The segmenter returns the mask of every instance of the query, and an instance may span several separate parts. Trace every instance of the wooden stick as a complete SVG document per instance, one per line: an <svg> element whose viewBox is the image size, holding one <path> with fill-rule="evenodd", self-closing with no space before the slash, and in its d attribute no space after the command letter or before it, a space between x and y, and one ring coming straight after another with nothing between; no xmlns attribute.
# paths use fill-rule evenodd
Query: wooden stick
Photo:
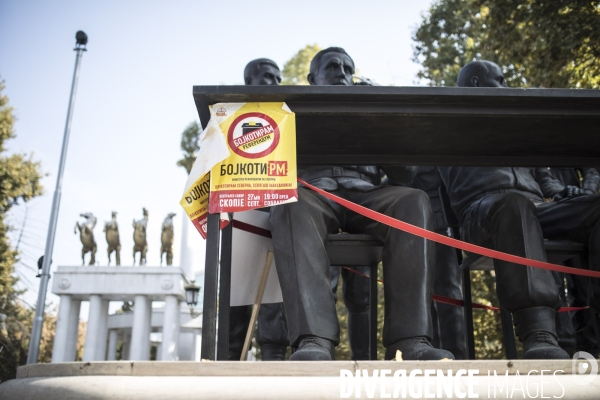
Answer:
<svg viewBox="0 0 600 400"><path fill-rule="evenodd" d="M245 340L242 352L240 361L246 361L247 355L254 332L257 318L261 305L269 274L271 264L273 260L274 255L270 250L267 254L266 264L264 268L257 294L254 305L253 303L252 313Z"/></svg>

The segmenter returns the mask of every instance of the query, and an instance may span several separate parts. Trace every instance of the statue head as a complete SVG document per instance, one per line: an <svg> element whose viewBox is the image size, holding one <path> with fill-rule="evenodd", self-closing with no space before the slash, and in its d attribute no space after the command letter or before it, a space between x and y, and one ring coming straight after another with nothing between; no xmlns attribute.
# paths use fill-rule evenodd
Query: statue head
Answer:
<svg viewBox="0 0 600 400"><path fill-rule="evenodd" d="M114 210L111 214L112 218L116 218L117 214L116 210L115 212Z"/></svg>
<svg viewBox="0 0 600 400"><path fill-rule="evenodd" d="M169 213L168 216L169 219L172 219L175 215L176 217L176 213Z"/></svg>
<svg viewBox="0 0 600 400"><path fill-rule="evenodd" d="M281 72L277 64L272 60L265 58L260 58L250 61L246 66L244 72L244 80L246 85L279 85L281 81Z"/></svg>
<svg viewBox="0 0 600 400"><path fill-rule="evenodd" d="M355 71L354 63L352 59L343 48L337 47L330 47L320 51L313 57L310 67L310 72L307 77L310 85L353 85L353 81L352 77Z"/></svg>
<svg viewBox="0 0 600 400"><path fill-rule="evenodd" d="M143 208L143 215L144 217L148 217L148 210L145 208Z"/></svg>
<svg viewBox="0 0 600 400"><path fill-rule="evenodd" d="M457 87L507 87L506 81L503 75L501 68L496 64L492 62L484 60L470 62L460 70L457 80Z"/></svg>

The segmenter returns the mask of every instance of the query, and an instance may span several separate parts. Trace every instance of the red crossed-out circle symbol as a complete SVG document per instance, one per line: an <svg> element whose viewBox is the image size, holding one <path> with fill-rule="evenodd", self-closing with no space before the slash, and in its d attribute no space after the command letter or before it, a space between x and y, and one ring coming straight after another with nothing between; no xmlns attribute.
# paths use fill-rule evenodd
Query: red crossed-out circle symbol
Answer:
<svg viewBox="0 0 600 400"><path fill-rule="evenodd" d="M250 112L238 116L229 127L227 138L230 149L235 153L243 157L254 159L264 157L270 154L277 148L280 138L280 131L276 122L270 117L264 113ZM242 126L246 123L249 124L253 123L262 125L244 135ZM256 144L260 139L265 137L272 134L272 139L263 143ZM245 148L248 144L254 144L253 146Z"/></svg>

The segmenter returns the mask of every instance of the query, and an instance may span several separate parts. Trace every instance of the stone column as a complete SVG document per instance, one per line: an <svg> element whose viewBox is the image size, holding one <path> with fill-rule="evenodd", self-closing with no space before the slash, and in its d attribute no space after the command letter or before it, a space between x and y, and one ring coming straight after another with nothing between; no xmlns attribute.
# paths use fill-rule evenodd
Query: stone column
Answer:
<svg viewBox="0 0 600 400"><path fill-rule="evenodd" d="M74 362L76 359L77 345L79 338L78 331L80 319L80 314L81 300L75 299L71 299L71 303L68 326L69 327L66 352L65 359L66 362Z"/></svg>
<svg viewBox="0 0 600 400"><path fill-rule="evenodd" d="M101 306L100 317L101 315L98 336L98 344L96 356L96 361L102 361L106 360L106 356L108 333L108 318L109 300L102 300Z"/></svg>
<svg viewBox="0 0 600 400"><path fill-rule="evenodd" d="M139 361L149 360L150 350L151 312L152 314L151 302L145 295L136 295L135 299L133 321L129 360L141 360Z"/></svg>
<svg viewBox="0 0 600 400"><path fill-rule="evenodd" d="M164 361L174 361L178 360L178 346L180 326L180 306L177 297L172 295L167 295L165 298L165 305L163 322L161 354L159 355L158 359Z"/></svg>
<svg viewBox="0 0 600 400"><path fill-rule="evenodd" d="M72 299L70 295L60 295L60 303L56 325L52 357L52 362L55 363L68 361L67 358L67 353L69 326L69 318L71 311L71 305Z"/></svg>
<svg viewBox="0 0 600 400"><path fill-rule="evenodd" d="M101 328L103 324L102 317L103 302L100 295L91 295L89 302L89 313L84 351L83 361L95 361L99 359L99 350L101 335Z"/></svg>
<svg viewBox="0 0 600 400"><path fill-rule="evenodd" d="M122 351L122 360L129 360L131 341L131 330L127 329L125 329L123 333L122 340L123 340Z"/></svg>
<svg viewBox="0 0 600 400"><path fill-rule="evenodd" d="M197 362L201 361L201 342L202 338L201 329L199 328L195 328L194 330L193 328L194 342L194 353L193 361L197 361Z"/></svg>
<svg viewBox="0 0 600 400"><path fill-rule="evenodd" d="M114 329L109 330L108 348L107 361L115 361L116 359L117 346L118 338L118 330Z"/></svg>

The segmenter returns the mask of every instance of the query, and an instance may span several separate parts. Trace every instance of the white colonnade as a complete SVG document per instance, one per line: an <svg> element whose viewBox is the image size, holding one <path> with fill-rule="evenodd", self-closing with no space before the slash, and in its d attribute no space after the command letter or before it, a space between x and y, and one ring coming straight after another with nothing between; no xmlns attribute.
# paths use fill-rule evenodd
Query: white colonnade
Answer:
<svg viewBox="0 0 600 400"><path fill-rule="evenodd" d="M60 295L60 301L52 359L54 363L75 361L81 301L89 301L89 314L84 348L83 361L116 360L120 333L115 329L109 329L109 301L134 301L134 313L122 316L132 318L130 340L123 334L122 357L132 360L150 360L150 337L153 316L152 301L165 301L164 312L156 314L160 324L158 329L162 331L162 341L156 359L173 361L178 359L178 349L180 337L181 312L180 307L185 298L185 279L181 269L177 267L158 268L154 267L59 267L54 274L53 293Z"/></svg>

